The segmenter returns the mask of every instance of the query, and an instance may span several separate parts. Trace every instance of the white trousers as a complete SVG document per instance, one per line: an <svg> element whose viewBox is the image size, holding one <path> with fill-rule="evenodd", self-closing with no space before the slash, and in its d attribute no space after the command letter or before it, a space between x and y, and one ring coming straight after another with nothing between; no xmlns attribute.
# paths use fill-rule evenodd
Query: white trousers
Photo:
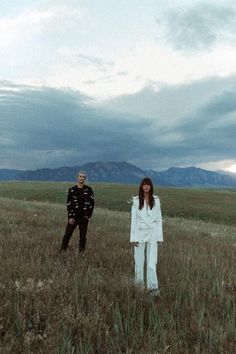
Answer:
<svg viewBox="0 0 236 354"><path fill-rule="evenodd" d="M145 247L146 249L146 255L147 275L146 277L147 281L147 288L150 289L157 289L158 287L158 282L156 270L157 259L158 247L157 242L152 243L146 242L144 243L139 243L138 246L134 246L134 250L135 270L135 282L139 283L144 285L144 273L145 251Z"/></svg>

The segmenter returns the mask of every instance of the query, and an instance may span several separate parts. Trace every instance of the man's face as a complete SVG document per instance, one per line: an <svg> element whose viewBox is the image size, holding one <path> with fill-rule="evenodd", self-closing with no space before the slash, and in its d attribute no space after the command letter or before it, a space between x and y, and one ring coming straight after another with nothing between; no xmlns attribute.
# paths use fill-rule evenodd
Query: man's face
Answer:
<svg viewBox="0 0 236 354"><path fill-rule="evenodd" d="M86 179L86 175L81 173L80 173L77 178L77 183L84 184Z"/></svg>
<svg viewBox="0 0 236 354"><path fill-rule="evenodd" d="M151 186L148 184L143 184L143 192L145 193L149 193L151 189Z"/></svg>

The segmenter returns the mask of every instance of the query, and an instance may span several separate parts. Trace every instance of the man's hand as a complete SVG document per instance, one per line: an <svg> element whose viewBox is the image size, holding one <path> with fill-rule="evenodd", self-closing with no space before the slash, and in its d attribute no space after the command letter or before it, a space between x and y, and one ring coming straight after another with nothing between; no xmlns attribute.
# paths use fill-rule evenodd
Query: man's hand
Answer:
<svg viewBox="0 0 236 354"><path fill-rule="evenodd" d="M75 222L74 218L71 218L68 220L69 224L73 225Z"/></svg>
<svg viewBox="0 0 236 354"><path fill-rule="evenodd" d="M131 242L131 245L135 247L138 247L139 243L137 242Z"/></svg>

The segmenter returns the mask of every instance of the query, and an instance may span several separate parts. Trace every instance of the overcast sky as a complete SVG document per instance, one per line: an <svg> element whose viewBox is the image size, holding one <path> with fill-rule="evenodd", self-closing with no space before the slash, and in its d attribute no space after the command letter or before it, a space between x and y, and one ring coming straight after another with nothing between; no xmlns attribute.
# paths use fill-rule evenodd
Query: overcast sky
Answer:
<svg viewBox="0 0 236 354"><path fill-rule="evenodd" d="M197 166L209 169L227 169L236 171L236 1L219 0L215 1L169 0L83 0L49 0L45 1L21 0L2 0L0 6L0 168L17 168L21 169L78 165L85 162L100 160L125 160L144 168L161 170L174 166Z"/></svg>

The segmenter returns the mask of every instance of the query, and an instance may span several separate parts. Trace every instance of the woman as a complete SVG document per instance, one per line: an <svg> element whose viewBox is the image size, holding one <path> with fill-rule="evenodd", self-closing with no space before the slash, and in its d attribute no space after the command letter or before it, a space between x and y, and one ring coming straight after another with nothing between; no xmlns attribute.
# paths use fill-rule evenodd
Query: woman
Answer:
<svg viewBox="0 0 236 354"><path fill-rule="evenodd" d="M140 184L138 196L133 197L133 202L131 212L131 224L130 241L134 247L135 273L135 281L144 285L144 271L145 249L146 247L147 263L147 287L153 295L159 295L158 281L156 271L158 246L163 240L162 215L159 197L153 194L153 184L150 178L144 178Z"/></svg>

